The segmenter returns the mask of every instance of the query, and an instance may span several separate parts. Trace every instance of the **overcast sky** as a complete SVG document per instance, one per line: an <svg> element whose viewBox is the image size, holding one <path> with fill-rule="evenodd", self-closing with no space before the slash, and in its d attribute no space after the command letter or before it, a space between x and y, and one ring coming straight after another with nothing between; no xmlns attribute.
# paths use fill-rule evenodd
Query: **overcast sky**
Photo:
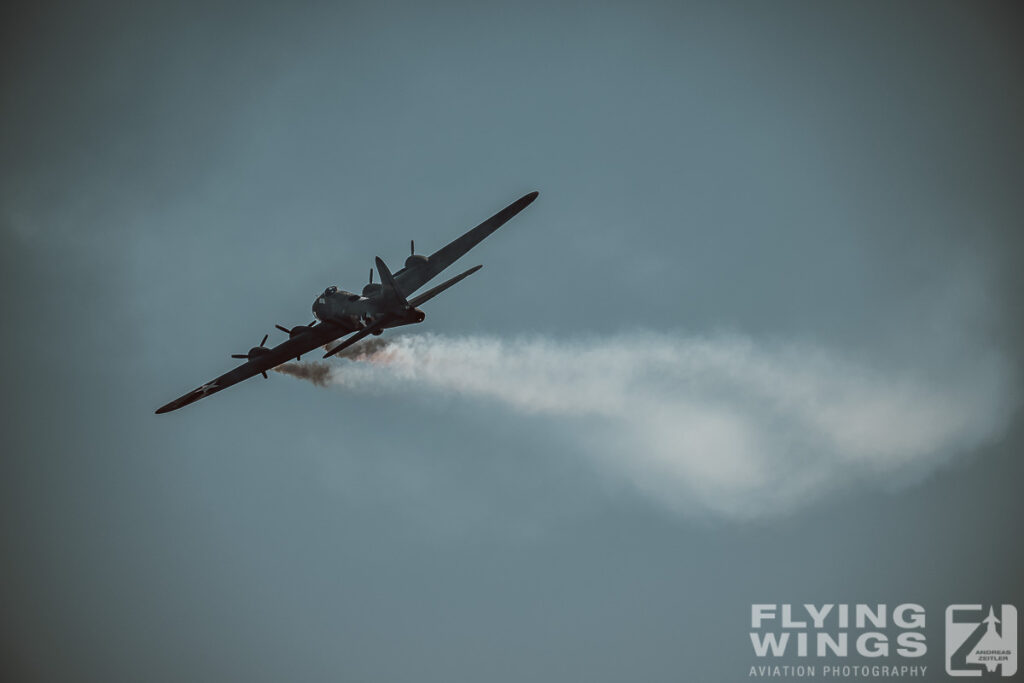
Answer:
<svg viewBox="0 0 1024 683"><path fill-rule="evenodd" d="M752 660L748 634L750 602L918 602L929 607L929 667L942 669L941 613L949 602L1024 603L1018 521L1023 513L1020 408L1024 80L1020 12L1010 3L417 3L11 3L0 14L0 231L4 421L0 487L0 665L19 680L174 681L620 681L739 680ZM358 291L376 255L399 268L412 239L427 254L532 189L541 197L463 260L485 269L426 305L426 323L401 333L396 362L355 367L337 360L331 387L278 374L254 379L167 416L155 408L222 373L276 324L309 323L312 299L329 284Z"/></svg>

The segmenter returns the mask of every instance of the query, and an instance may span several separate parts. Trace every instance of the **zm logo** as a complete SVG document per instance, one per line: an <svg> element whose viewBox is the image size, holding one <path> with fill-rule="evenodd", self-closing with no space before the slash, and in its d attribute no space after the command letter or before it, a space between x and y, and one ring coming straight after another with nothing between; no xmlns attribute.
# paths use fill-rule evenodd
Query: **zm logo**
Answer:
<svg viewBox="0 0 1024 683"><path fill-rule="evenodd" d="M946 611L946 672L952 676L983 676L997 672L1004 677L1012 676L1017 672L1018 626L1017 609L1012 605L1001 605L959 604L949 606Z"/></svg>

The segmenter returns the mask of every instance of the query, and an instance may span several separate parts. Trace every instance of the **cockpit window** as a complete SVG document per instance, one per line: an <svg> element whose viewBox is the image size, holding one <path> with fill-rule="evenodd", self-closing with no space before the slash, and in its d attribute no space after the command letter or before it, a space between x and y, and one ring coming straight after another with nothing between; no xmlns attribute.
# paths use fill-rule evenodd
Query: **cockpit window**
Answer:
<svg viewBox="0 0 1024 683"><path fill-rule="evenodd" d="M338 288L335 286L330 286L325 289L324 296L328 296L332 295L337 292Z"/></svg>

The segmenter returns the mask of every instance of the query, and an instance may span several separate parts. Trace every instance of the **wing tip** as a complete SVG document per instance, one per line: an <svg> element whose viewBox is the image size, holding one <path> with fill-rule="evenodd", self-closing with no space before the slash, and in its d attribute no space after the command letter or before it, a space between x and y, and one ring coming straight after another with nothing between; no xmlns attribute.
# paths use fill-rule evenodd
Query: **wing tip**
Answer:
<svg viewBox="0 0 1024 683"><path fill-rule="evenodd" d="M508 220L523 210L537 199L539 195L539 191L533 191L521 197L507 207L501 212L498 215L506 214L504 220Z"/></svg>
<svg viewBox="0 0 1024 683"><path fill-rule="evenodd" d="M195 402L207 394L203 393L200 389L196 389L166 404L155 411L155 414L164 414L182 408Z"/></svg>

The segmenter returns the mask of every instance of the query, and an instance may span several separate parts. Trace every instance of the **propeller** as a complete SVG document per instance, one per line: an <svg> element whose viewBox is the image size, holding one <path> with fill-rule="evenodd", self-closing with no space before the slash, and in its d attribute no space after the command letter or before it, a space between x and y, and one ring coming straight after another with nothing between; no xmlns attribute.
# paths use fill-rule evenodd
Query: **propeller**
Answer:
<svg viewBox="0 0 1024 683"><path fill-rule="evenodd" d="M369 284L373 284L373 275L374 271L372 267L371 268L369 272Z"/></svg>
<svg viewBox="0 0 1024 683"><path fill-rule="evenodd" d="M315 325L316 321L315 320L307 325L299 325L289 329L279 324L275 324L275 327L281 331L289 335L289 339L306 332ZM296 356L296 360L301 360L301 355Z"/></svg>
<svg viewBox="0 0 1024 683"><path fill-rule="evenodd" d="M415 245L414 240L410 240L410 255L415 255Z"/></svg>
<svg viewBox="0 0 1024 683"><path fill-rule="evenodd" d="M244 359L251 361L260 356L271 351L264 346L270 334L266 334L263 338L258 346L251 348L247 354L231 354L231 358ZM265 371L260 371L264 378L269 378Z"/></svg>

